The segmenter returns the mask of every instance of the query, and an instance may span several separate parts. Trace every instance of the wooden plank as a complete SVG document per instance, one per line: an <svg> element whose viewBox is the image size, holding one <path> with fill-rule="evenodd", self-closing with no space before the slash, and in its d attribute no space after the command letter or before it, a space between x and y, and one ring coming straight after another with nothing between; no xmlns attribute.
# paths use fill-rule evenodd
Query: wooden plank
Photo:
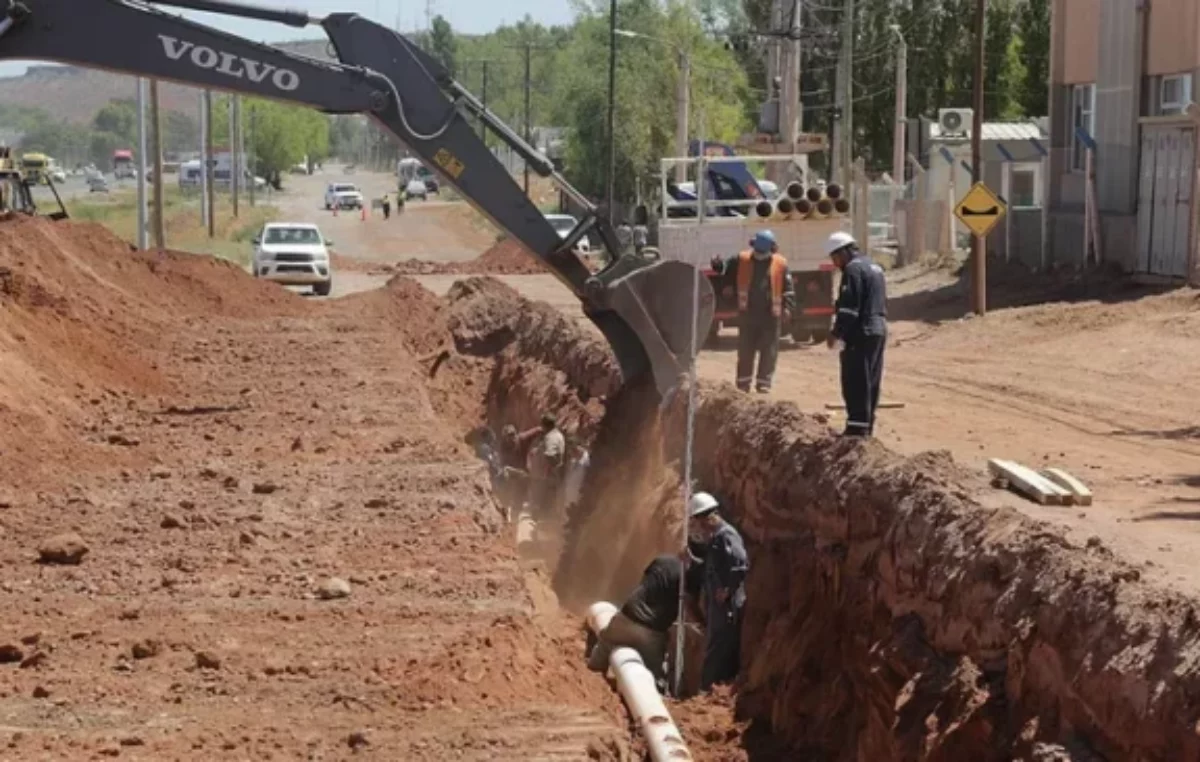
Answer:
<svg viewBox="0 0 1200 762"><path fill-rule="evenodd" d="M906 403L897 401L881 401L879 404L877 409L905 409ZM830 410L845 410L845 405L842 403L825 403L825 409Z"/></svg>
<svg viewBox="0 0 1200 762"><path fill-rule="evenodd" d="M1075 504L1083 506L1091 505L1093 500L1093 494L1089 488L1067 471L1057 468L1047 468L1040 473L1050 481L1073 494Z"/></svg>
<svg viewBox="0 0 1200 762"><path fill-rule="evenodd" d="M1070 505L1074 499L1072 493L1052 482L1035 471L1016 462L1000 459L988 459L989 472L994 476L1007 480L1010 487L1042 505Z"/></svg>

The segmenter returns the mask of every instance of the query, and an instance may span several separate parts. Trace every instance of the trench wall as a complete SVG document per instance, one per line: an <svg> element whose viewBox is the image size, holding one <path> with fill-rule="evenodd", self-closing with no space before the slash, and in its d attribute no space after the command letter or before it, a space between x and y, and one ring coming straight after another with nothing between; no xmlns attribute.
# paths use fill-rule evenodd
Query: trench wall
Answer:
<svg viewBox="0 0 1200 762"><path fill-rule="evenodd" d="M826 426L790 405L748 398L721 384L699 389L694 467L699 486L717 493L752 554L737 713L747 718L765 735L799 759L884 762L907 760L1119 760L1161 762L1200 759L1200 630L1196 602L1155 589L1096 542L1081 548L1013 511L983 508L964 488L965 478L946 453L902 458L877 443L834 439ZM623 598L653 554L678 548L684 394L660 415L652 389L618 388L606 348L576 326L508 293L477 287L455 306L477 315L507 311L507 332L489 388L489 415L502 420L528 419L545 404L559 405L579 436L592 442L593 461L578 508L568 519L567 538L554 581L561 600L570 606Z"/></svg>

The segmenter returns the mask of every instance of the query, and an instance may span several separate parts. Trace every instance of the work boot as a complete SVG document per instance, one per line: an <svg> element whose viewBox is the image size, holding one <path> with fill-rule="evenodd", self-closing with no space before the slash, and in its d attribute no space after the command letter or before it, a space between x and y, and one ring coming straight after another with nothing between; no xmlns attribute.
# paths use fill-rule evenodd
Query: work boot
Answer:
<svg viewBox="0 0 1200 762"><path fill-rule="evenodd" d="M755 390L758 394L770 394L770 388L762 386L757 386Z"/></svg>

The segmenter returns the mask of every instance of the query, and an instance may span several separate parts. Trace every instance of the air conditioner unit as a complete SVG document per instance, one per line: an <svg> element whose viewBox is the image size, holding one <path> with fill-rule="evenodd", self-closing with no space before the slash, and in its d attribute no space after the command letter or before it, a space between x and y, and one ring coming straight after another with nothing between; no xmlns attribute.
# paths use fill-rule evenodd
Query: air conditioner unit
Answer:
<svg viewBox="0 0 1200 762"><path fill-rule="evenodd" d="M971 126L973 119L973 110L966 108L945 108L939 110L938 122L943 137L966 136Z"/></svg>

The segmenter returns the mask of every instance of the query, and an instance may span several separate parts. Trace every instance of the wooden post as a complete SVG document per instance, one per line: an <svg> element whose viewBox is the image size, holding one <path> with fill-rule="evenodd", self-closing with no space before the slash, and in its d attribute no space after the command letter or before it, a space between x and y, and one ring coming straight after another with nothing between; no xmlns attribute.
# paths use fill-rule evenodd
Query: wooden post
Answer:
<svg viewBox="0 0 1200 762"><path fill-rule="evenodd" d="M1088 228L1085 241L1090 240L1090 246L1085 247L1084 254L1084 263L1085 267L1090 262L1097 264L1103 260L1099 230L1099 215L1096 206L1095 165L1095 148L1089 147L1086 152L1085 161L1085 172L1086 180L1085 203L1086 210L1085 219L1085 224Z"/></svg>
<svg viewBox="0 0 1200 762"><path fill-rule="evenodd" d="M160 113L158 79L149 79L149 91L152 144L150 149L153 162L153 209L152 222L156 249L162 251L165 247L165 229L163 209L163 172L162 149L162 121Z"/></svg>
<svg viewBox="0 0 1200 762"><path fill-rule="evenodd" d="M1010 264L1011 260L1013 227L1012 222L1013 215L1012 192L1012 162L1007 160L1004 164L1005 178L1004 183L1005 189L1004 198L1007 208L1005 215L1005 262Z"/></svg>
<svg viewBox="0 0 1200 762"><path fill-rule="evenodd" d="M204 90L204 108L208 116L206 124L207 128L203 138L205 144L206 164L202 169L207 179L207 191L208 212L207 225L209 238L215 238L215 181L213 164L215 160L213 149L213 131L212 90Z"/></svg>

